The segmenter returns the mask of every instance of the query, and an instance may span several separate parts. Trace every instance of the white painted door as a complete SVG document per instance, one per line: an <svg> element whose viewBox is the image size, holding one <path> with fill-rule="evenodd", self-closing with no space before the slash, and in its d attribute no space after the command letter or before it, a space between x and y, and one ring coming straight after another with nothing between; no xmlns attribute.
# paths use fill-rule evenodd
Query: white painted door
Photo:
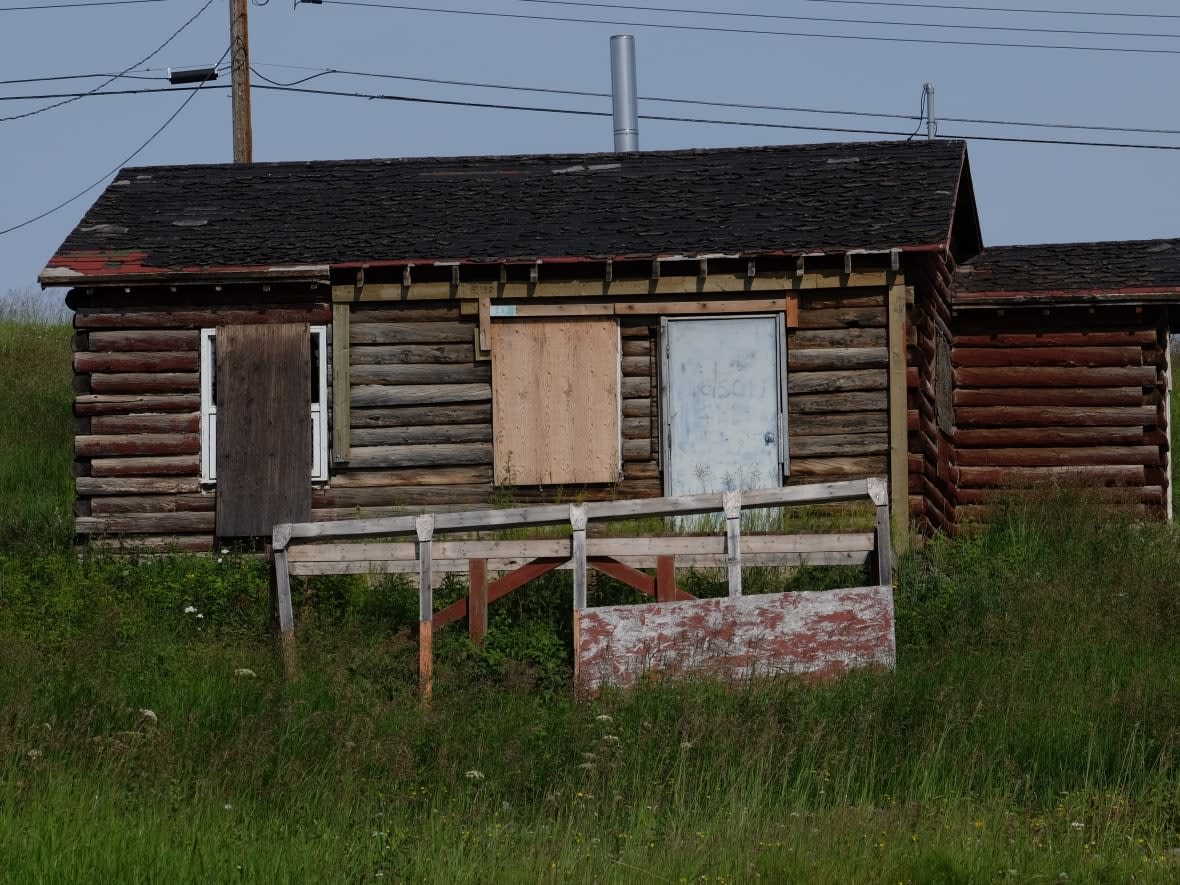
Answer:
<svg viewBox="0 0 1180 885"><path fill-rule="evenodd" d="M785 453L784 385L785 379L781 315L692 319L668 319L664 321L664 417L665 493L671 495L712 493L730 490L777 487L782 484Z"/></svg>

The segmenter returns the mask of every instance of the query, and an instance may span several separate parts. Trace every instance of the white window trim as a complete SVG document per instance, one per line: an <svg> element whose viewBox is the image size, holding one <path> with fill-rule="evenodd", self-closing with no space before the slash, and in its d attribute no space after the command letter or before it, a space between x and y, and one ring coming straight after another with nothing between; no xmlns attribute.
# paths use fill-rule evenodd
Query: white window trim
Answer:
<svg viewBox="0 0 1180 885"><path fill-rule="evenodd" d="M216 328L202 328L200 334L200 483L211 487L216 484L217 407L214 398L214 378L213 363ZM312 435L312 461L309 478L312 482L323 483L329 480L328 369L327 325L312 325L310 329L312 346L318 350L318 374L317 383L320 394L318 403L311 403L310 416Z"/></svg>

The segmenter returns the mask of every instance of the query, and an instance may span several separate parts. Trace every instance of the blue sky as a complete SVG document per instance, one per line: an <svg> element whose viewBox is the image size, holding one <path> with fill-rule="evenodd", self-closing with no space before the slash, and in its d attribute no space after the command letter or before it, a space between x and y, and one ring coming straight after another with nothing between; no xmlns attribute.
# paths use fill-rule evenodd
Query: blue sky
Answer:
<svg viewBox="0 0 1180 885"><path fill-rule="evenodd" d="M1180 130L1180 10L1173 0L992 0L969 10L829 0L644 0L622 5L678 8L669 13L521 0L425 0L404 4L447 12L333 3L293 6L290 0L250 6L251 61L261 75L286 84L331 68L384 76L326 75L304 82L306 88L448 100L610 112L609 98L445 85L389 76L594 92L609 92L609 36L627 32L636 36L641 114L913 132L917 120L660 103L649 97L917 116L923 81L933 82L938 117ZM1180 135L985 125L942 120L939 133L967 137L985 243L994 244L1180 236L1180 151L1009 143L975 140L987 136L1180 145ZM609 150L613 141L610 117L579 116L256 90L253 99L256 161ZM188 94L183 86L170 92L85 98L23 119L0 121L0 230L19 224L66 199L114 169L174 113ZM82 0L0 0L0 81L122 71L147 55L204 5L207 0L174 0L56 10L15 11L11 7ZM232 146L229 92L221 88L201 91L133 161L133 165L228 162ZM104 90L166 88L165 69L215 65L228 46L228 0L216 0L156 56ZM641 120L641 149L863 140L884 135ZM46 218L0 236L0 292L33 288L38 272L102 187ZM1095 52L846 39L851 36L1125 47L1156 52ZM101 79L0 84L0 97L93 90ZM920 24L1131 32L1173 36L1129 37L924 27ZM800 17L907 22L905 26L694 14L689 9ZM1170 18L978 11L981 5L1064 11L1156 13ZM840 35L842 39L645 27L643 23ZM56 100L0 101L0 117L26 113ZM560 21L555 18L607 19L631 25Z"/></svg>

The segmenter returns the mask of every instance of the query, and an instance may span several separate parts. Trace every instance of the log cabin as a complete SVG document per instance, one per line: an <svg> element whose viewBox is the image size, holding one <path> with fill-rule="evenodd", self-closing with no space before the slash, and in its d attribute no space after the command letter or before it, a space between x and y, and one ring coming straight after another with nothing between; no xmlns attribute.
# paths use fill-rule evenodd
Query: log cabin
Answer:
<svg viewBox="0 0 1180 885"><path fill-rule="evenodd" d="M1068 251L1046 271L1036 253L983 249L965 142L936 140L602 154L299 162L131 168L119 172L39 276L43 286L66 286L75 324L76 528L80 541L205 551L227 540L268 536L274 523L376 516L493 502L646 497L887 476L895 530L950 530L996 486L1073 471L1098 483L1134 488L1140 505L1162 515L1170 493L1167 435L1167 290L1144 295L1129 276L1110 298L1101 256L1080 265ZM1121 254L1133 276L1150 244ZM1066 276L1089 293L1059 291Z"/></svg>

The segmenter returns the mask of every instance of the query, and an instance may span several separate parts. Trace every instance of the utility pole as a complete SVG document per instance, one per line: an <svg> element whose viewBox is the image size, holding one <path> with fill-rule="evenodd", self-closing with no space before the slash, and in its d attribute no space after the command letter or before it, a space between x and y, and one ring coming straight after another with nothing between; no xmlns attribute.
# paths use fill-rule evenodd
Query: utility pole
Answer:
<svg viewBox="0 0 1180 885"><path fill-rule="evenodd" d="M247 13L249 0L229 0L231 47L231 76L233 143L233 161L238 164L252 162L252 134L250 92L250 73L248 27Z"/></svg>

